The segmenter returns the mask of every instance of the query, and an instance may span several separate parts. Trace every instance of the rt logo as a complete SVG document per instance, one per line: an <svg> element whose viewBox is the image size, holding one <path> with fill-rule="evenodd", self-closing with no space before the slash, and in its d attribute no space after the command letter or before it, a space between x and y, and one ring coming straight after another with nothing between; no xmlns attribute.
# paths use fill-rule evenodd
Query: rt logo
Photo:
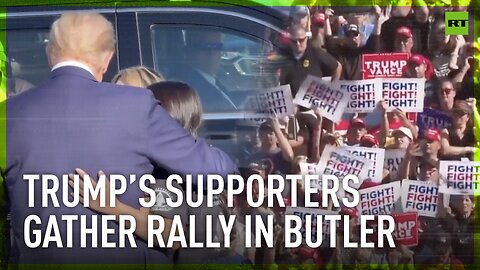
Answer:
<svg viewBox="0 0 480 270"><path fill-rule="evenodd" d="M468 35L469 33L469 26L468 22L469 16L468 12L445 12L445 19L446 23L445 32L446 35Z"/></svg>

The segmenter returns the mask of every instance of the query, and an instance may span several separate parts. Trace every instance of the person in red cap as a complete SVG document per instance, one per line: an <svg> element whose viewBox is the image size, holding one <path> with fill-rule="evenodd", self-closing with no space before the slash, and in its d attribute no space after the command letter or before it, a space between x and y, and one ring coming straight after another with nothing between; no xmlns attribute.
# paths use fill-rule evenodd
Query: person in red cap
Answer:
<svg viewBox="0 0 480 270"><path fill-rule="evenodd" d="M378 140L377 139L374 135L370 134L367 134L363 135L360 141L360 145L361 147L365 147L378 148L379 146Z"/></svg>
<svg viewBox="0 0 480 270"><path fill-rule="evenodd" d="M346 134L346 138L344 142L346 145L351 146L359 146L360 142L360 140L367 132L366 126L364 122L361 118L355 118L351 120L349 127Z"/></svg>
<svg viewBox="0 0 480 270"><path fill-rule="evenodd" d="M408 147L404 158L399 168L397 179L393 179L391 180L415 179L437 185L439 180L438 165L439 163L438 154L440 147L440 134L435 130L431 129L422 135L422 138L419 143L411 143Z"/></svg>
<svg viewBox="0 0 480 270"><path fill-rule="evenodd" d="M400 26L396 31L394 45L394 52L399 52L413 54L412 50L414 46L413 34L410 28L405 26Z"/></svg>
<svg viewBox="0 0 480 270"><path fill-rule="evenodd" d="M441 137L440 132L434 129L428 129L424 134L421 140L420 141L421 149L422 147L423 156L433 160L438 161L438 155L441 149Z"/></svg>
<svg viewBox="0 0 480 270"><path fill-rule="evenodd" d="M405 66L403 71L404 77L409 78L423 78L430 79L431 77L431 68L429 68L429 61L423 56L419 54L415 54L411 55L407 62L407 65Z"/></svg>

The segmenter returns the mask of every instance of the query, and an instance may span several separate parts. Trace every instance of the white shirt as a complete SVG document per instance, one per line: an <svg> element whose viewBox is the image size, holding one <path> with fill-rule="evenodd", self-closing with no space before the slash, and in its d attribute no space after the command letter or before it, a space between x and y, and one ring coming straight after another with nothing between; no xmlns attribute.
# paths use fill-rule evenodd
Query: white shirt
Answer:
<svg viewBox="0 0 480 270"><path fill-rule="evenodd" d="M80 62L73 60L69 60L67 61L63 61L59 63L58 63L53 67L52 67L51 71L53 71L56 69L67 66L72 66L81 68L87 71L95 77L95 76L91 69L86 65Z"/></svg>

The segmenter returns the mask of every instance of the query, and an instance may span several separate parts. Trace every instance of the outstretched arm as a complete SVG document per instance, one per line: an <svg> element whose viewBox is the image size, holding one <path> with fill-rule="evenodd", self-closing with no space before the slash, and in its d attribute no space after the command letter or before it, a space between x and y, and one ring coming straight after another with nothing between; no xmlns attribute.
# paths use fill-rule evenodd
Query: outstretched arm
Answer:
<svg viewBox="0 0 480 270"><path fill-rule="evenodd" d="M293 161L294 153L291 145L290 145L288 140L284 135L280 127L279 120L275 117L271 119L274 132L278 140L280 149L281 149L283 159L287 161L291 162Z"/></svg>
<svg viewBox="0 0 480 270"><path fill-rule="evenodd" d="M462 155L472 153L475 151L474 147L468 146L467 147L451 146L449 140L449 133L447 129L442 130L441 139L441 143L442 147L443 155L447 156L454 155Z"/></svg>

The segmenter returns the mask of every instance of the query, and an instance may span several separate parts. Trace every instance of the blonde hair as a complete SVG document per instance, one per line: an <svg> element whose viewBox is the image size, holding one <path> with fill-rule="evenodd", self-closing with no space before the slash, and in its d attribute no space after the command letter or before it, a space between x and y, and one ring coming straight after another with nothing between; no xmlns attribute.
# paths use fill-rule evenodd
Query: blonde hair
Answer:
<svg viewBox="0 0 480 270"><path fill-rule="evenodd" d="M102 68L103 63L102 59L115 51L115 39L113 26L106 18L99 14L87 12L69 12L64 14L52 24L49 36L49 41L47 45L47 52L51 66L66 58L73 60L77 60L85 62L95 68Z"/></svg>
<svg viewBox="0 0 480 270"><path fill-rule="evenodd" d="M121 82L126 85L134 86L139 87L146 88L150 85L155 83L160 82L165 80L163 76L159 73L154 70L147 67L141 66L136 66L134 67L127 68L118 72L112 80L113 83Z"/></svg>

